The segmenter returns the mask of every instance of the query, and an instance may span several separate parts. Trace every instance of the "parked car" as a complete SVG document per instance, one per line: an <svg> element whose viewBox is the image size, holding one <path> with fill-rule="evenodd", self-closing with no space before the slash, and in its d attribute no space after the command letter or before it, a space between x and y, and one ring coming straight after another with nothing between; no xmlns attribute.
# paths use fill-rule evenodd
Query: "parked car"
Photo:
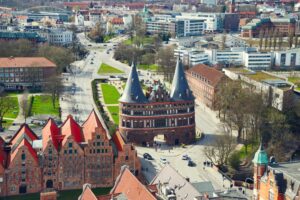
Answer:
<svg viewBox="0 0 300 200"><path fill-rule="evenodd" d="M153 160L153 157L148 153L144 153L143 156L144 158L149 160Z"/></svg>
<svg viewBox="0 0 300 200"><path fill-rule="evenodd" d="M168 164L169 163L166 158L160 158L160 162L163 164Z"/></svg>
<svg viewBox="0 0 300 200"><path fill-rule="evenodd" d="M186 154L182 156L182 160L189 160L189 156Z"/></svg>
<svg viewBox="0 0 300 200"><path fill-rule="evenodd" d="M191 167L195 166L196 164L191 160L188 161L188 166Z"/></svg>

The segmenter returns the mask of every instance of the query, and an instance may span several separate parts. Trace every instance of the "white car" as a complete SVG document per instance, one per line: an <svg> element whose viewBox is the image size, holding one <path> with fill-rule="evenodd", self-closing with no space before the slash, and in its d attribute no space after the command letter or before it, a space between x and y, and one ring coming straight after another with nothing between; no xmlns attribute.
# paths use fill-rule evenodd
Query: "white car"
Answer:
<svg viewBox="0 0 300 200"><path fill-rule="evenodd" d="M160 158L160 162L163 164L168 164L169 163L166 158Z"/></svg>

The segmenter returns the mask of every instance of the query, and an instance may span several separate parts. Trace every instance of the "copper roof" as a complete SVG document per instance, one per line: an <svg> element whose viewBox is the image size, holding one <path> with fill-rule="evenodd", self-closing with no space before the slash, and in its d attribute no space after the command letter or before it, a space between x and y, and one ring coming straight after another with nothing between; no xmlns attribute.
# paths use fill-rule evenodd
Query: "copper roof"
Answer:
<svg viewBox="0 0 300 200"><path fill-rule="evenodd" d="M225 75L221 72L213 68L203 64L199 64L193 67L188 70L187 69L187 73L192 73L192 72L203 77L208 80L208 84L214 86L216 86L224 76Z"/></svg>
<svg viewBox="0 0 300 200"><path fill-rule="evenodd" d="M13 67L19 67L17 68L26 67L47 67L51 68L56 67L56 65L45 57L8 57L4 58L0 58L0 68Z"/></svg>

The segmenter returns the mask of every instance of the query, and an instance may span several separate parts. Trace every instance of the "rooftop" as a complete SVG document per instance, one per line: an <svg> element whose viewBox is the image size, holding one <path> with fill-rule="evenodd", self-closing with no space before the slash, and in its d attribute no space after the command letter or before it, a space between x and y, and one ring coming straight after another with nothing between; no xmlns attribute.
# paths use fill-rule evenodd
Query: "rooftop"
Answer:
<svg viewBox="0 0 300 200"><path fill-rule="evenodd" d="M56 67L56 65L45 57L8 57L4 58L0 58L0 66L1 68L16 67L20 68L25 67L47 67L51 68Z"/></svg>
<svg viewBox="0 0 300 200"><path fill-rule="evenodd" d="M297 162L291 162L283 163L279 163L275 165L270 166L270 167L283 173L286 175L287 175L298 181L300 181L300 163L299 161Z"/></svg>

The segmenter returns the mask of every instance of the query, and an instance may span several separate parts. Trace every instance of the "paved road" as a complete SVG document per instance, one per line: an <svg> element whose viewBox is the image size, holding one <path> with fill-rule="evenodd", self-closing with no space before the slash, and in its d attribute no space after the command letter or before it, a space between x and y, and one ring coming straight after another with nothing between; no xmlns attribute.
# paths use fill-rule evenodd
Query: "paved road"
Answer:
<svg viewBox="0 0 300 200"><path fill-rule="evenodd" d="M224 190L229 187L230 183L226 179L223 183L223 177L215 170L209 167L203 168L203 162L207 160L203 153L203 149L212 142L218 133L219 121L216 117L216 113L213 112L208 108L200 104L196 106L196 126L205 133L205 137L194 145L190 145L186 148L177 147L170 150L160 150L156 151L152 148L141 147L137 147L138 153L141 158L143 168L148 168L147 172L144 171L145 176L149 182L163 166L159 160L162 157L166 158L174 168L178 170L184 177L189 177L192 182L203 181L211 181L216 190ZM65 78L65 91L61 102L62 112L62 119L65 119L68 114L72 114L78 120L82 122L86 119L88 115L93 108L93 101L91 87L91 80L95 78L102 78L97 73L98 68L102 62L106 63L119 69L124 71L124 77L130 72L130 67L113 59L113 46L125 38L115 39L114 43L100 44L92 43L85 38L83 34L78 35L79 40L90 52L86 59L73 63L72 74L67 81ZM162 80L162 76L153 75L146 71L140 70L140 79L149 80L158 79ZM187 162L181 159L183 154L188 154L197 165L194 167L188 167ZM150 153L154 157L154 161L143 160L142 155L146 152ZM111 49L110 53L106 52Z"/></svg>

